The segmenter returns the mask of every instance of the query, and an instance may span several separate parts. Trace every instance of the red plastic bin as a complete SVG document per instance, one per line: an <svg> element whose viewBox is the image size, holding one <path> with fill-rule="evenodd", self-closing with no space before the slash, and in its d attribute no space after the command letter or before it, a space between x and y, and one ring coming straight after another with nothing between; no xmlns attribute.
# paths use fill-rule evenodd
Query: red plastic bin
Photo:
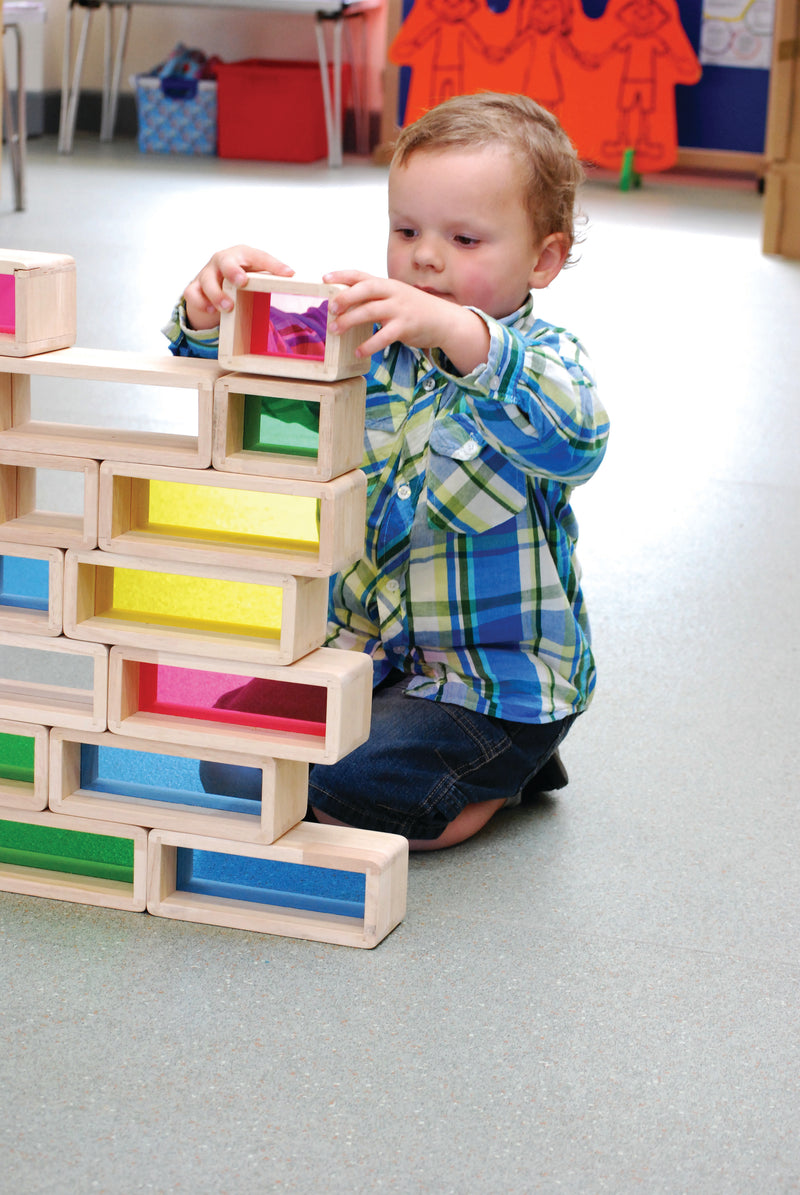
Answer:
<svg viewBox="0 0 800 1195"><path fill-rule="evenodd" d="M327 156L328 151L320 70L317 63L308 61L251 59L227 64L221 63L217 68L218 98L218 154L220 158L292 162L311 162ZM349 67L342 68L342 97L344 102L349 81ZM333 91L332 68L328 68L332 95Z"/></svg>

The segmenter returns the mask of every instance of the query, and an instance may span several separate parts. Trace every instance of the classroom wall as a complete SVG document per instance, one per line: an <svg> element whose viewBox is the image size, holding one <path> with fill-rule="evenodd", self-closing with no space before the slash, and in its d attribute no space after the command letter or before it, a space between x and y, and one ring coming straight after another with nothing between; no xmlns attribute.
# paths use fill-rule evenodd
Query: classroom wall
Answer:
<svg viewBox="0 0 800 1195"><path fill-rule="evenodd" d="M125 66L124 90L130 90L128 76L151 69L180 41L229 61L252 57L317 60L317 52L313 21L310 17L279 13L258 13L230 10L224 12L197 8L134 7ZM43 0L48 14L44 34L44 91L57 91L61 87L64 23L67 0ZM381 105L381 78L385 53L385 12L379 10L369 15L370 96L372 107L379 109ZM102 84L104 12L94 16L84 67L83 84L85 88L99 90ZM77 12L73 20L74 38L82 22L82 12Z"/></svg>

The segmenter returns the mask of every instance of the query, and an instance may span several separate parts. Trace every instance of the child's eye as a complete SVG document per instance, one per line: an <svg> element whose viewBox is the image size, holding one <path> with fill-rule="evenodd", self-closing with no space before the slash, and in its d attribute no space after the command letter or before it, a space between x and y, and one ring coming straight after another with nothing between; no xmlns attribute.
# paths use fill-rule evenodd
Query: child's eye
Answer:
<svg viewBox="0 0 800 1195"><path fill-rule="evenodd" d="M459 234L454 237L455 243L463 247L473 247L479 243L478 238L473 237L463 234Z"/></svg>
<svg viewBox="0 0 800 1195"><path fill-rule="evenodd" d="M403 227L395 229L395 234L405 240L412 240L416 235L416 230L409 227Z"/></svg>

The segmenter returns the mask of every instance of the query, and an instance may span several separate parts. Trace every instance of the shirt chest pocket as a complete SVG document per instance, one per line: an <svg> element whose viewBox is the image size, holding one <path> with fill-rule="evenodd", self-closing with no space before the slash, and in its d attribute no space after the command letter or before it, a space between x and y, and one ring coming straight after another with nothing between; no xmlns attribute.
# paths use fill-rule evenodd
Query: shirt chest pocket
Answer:
<svg viewBox="0 0 800 1195"><path fill-rule="evenodd" d="M450 417L436 419L430 436L427 475L429 523L434 527L462 534L474 534L495 528L519 514L527 504L527 489L525 476L490 447L467 417Z"/></svg>

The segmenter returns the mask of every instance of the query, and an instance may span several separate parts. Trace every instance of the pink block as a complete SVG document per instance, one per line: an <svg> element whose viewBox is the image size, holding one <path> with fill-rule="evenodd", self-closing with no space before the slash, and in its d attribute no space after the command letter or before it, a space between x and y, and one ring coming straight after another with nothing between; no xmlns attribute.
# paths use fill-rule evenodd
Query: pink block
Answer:
<svg viewBox="0 0 800 1195"><path fill-rule="evenodd" d="M0 333L14 335L16 327L15 294L15 274L0 274Z"/></svg>
<svg viewBox="0 0 800 1195"><path fill-rule="evenodd" d="M141 664L139 672L139 707L142 711L159 713L171 716L283 730L298 734L324 736L326 728L327 693L325 689L317 686L244 678L240 675L201 671L168 666Z"/></svg>

